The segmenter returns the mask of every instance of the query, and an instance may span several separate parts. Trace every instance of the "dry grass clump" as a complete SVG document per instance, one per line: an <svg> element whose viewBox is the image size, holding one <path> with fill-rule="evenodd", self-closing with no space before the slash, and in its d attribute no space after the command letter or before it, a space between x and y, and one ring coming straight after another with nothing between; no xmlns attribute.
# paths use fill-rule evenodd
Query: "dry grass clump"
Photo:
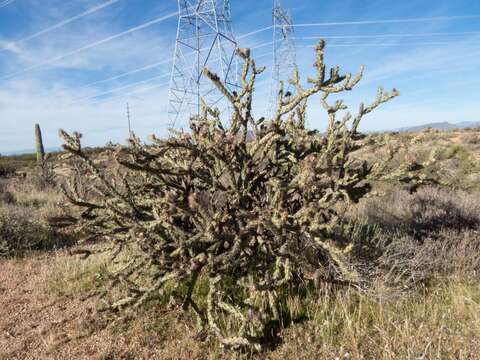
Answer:
<svg viewBox="0 0 480 360"><path fill-rule="evenodd" d="M417 292L403 298L376 300L351 290L347 290L315 297L309 305L310 321L292 327L286 331L284 344L265 358L272 359L449 359L475 359L480 349L480 315L480 286L476 285L467 285L460 283L448 283L423 292Z"/></svg>
<svg viewBox="0 0 480 360"><path fill-rule="evenodd" d="M109 258L103 254L95 254L85 259L80 257L66 256L62 256L55 259L55 264L49 272L48 279L45 284L44 291L53 296L68 296L83 297L91 295L92 291L102 288L108 280L108 275L111 270L112 265L109 261Z"/></svg>
<svg viewBox="0 0 480 360"><path fill-rule="evenodd" d="M50 226L48 219L64 213L60 206L62 198L60 192L53 187L45 187L30 176L20 178L0 179L0 256L21 256L28 252L36 250L49 250L58 248L72 243L74 235L58 231Z"/></svg>
<svg viewBox="0 0 480 360"><path fill-rule="evenodd" d="M12 205L5 205L0 208L0 257L16 256L20 256L30 251L55 249L71 242L70 238L57 232L44 222L35 217L32 217L32 209L27 207L23 207Z"/></svg>
<svg viewBox="0 0 480 360"><path fill-rule="evenodd" d="M11 204L15 202L15 199L12 193L9 191L8 186L9 183L7 179L3 178L0 177L0 204Z"/></svg>
<svg viewBox="0 0 480 360"><path fill-rule="evenodd" d="M395 231L420 237L428 237L443 229L458 230L478 228L480 223L480 205L479 194L458 190L454 191L436 187L425 187L410 195L407 191L395 189L391 191L384 197L366 199L357 211L358 216L369 224L375 224L385 230Z"/></svg>
<svg viewBox="0 0 480 360"><path fill-rule="evenodd" d="M480 134L477 129L477 131L476 132L466 133L466 134L462 136L462 140L465 144L474 145L479 145L480 143Z"/></svg>
<svg viewBox="0 0 480 360"><path fill-rule="evenodd" d="M6 190L12 195L14 200L13 202L19 206L32 208L39 212L40 217L45 218L49 216L55 216L58 212L59 206L64 200L64 199L60 191L55 186L44 186L44 184L38 182L37 177L27 177L25 178L15 178L8 181L6 185Z"/></svg>
<svg viewBox="0 0 480 360"><path fill-rule="evenodd" d="M475 359L480 347L480 287L477 281L464 281L461 275L462 269L458 268L458 277L445 279L429 286L418 287L408 292L392 292L384 287L385 283L379 282L366 293L353 288L324 285L317 289L298 293L292 292L285 297L285 315L291 319L290 325L281 329L282 340L274 347L260 354L244 354L242 358L261 359L413 359ZM194 318L175 307L166 309L156 306L149 306L136 310L85 338L71 341L57 350L62 354L67 348L91 346L97 349L98 353L111 358L162 359L240 359L239 355L224 351L213 338L201 342L195 341ZM74 288L73 282L80 284L95 278L95 273L104 274L102 258L92 257L74 267L68 259L56 261L53 270L54 276L50 277L45 290L50 294L57 286L70 288L69 295L82 296L89 293L85 288ZM86 332L81 325L76 327L74 334ZM97 338L98 332L102 333L102 339ZM423 251L428 251L429 245ZM457 254L463 256L466 252Z"/></svg>
<svg viewBox="0 0 480 360"><path fill-rule="evenodd" d="M369 270L391 289L415 289L418 285L425 286L447 279L456 279L460 282L469 281L477 276L480 269L480 262L477 255L480 250L480 198L478 193L471 193L460 190L449 190L432 187L426 187L413 194L397 189L392 190L382 198L373 198L364 200L356 210L355 216L366 223L366 227L375 229L371 236L358 242L358 247L363 246L362 241L367 243L367 251L361 254L362 261L370 264Z"/></svg>
<svg viewBox="0 0 480 360"><path fill-rule="evenodd" d="M420 243L418 238L397 233L387 234L382 245L382 255L378 258L379 267L385 270L383 280L389 287L398 286L405 288L412 288L419 284L426 285L433 283L441 282L445 279L452 279L460 282L475 281L480 269L480 259L477 255L480 251L480 230L465 230L461 231L448 229L441 230L433 235L422 238Z"/></svg>

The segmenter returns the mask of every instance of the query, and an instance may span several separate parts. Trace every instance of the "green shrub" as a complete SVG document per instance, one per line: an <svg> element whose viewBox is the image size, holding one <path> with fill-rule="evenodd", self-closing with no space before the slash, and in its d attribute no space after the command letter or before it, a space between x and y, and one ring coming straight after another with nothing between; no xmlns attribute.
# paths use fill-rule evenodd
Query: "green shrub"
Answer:
<svg viewBox="0 0 480 360"><path fill-rule="evenodd" d="M363 137L356 131L362 117L399 93L379 90L376 100L369 106L362 104L354 118L346 112L341 120L336 118L348 107L339 99L332 105L327 102L329 95L351 90L361 79L363 68L356 77L340 74L337 66L327 73L324 61L324 41L316 47L316 77L308 80L310 87L304 89L296 71L291 82L296 90L294 95L279 91L277 108L272 119L255 119L251 111L256 78L265 69L256 67L248 49L237 49L243 59L242 88L235 92L228 91L217 76L205 69L205 73L230 102L233 115L227 126L222 123L219 111L204 105L200 114L190 120L190 132L174 132L168 140L152 137L153 145L146 146L133 136L128 149L122 148L116 152L118 167L99 167L81 148L79 134L69 135L61 130L65 150L84 161L86 176L101 196L96 199L82 197L75 181L63 190L73 204L84 209L80 220L83 229L93 235L111 237L114 242L114 256L128 252L127 260L112 276L112 285L124 284L127 291L125 296L111 301L110 308L138 307L174 285L169 291L184 309L190 308L197 314L201 327L215 334L223 345L236 348L252 347L258 350L265 339L274 336L277 325L282 322L282 302L288 292L298 292L302 285L323 282L358 283L361 279L348 260L352 244L343 231L345 206L358 201L371 190L368 180L383 176L384 164L370 165L352 155L361 145ZM319 92L321 103L328 115L328 130L323 133L305 128L307 99ZM397 170L407 182L421 166L410 164ZM198 297L199 287L206 290L206 298Z"/></svg>
<svg viewBox="0 0 480 360"><path fill-rule="evenodd" d="M466 159L470 156L469 155L468 150L464 147L460 145L453 145L451 146L450 146L444 150L443 156L445 159L458 158L459 160Z"/></svg>

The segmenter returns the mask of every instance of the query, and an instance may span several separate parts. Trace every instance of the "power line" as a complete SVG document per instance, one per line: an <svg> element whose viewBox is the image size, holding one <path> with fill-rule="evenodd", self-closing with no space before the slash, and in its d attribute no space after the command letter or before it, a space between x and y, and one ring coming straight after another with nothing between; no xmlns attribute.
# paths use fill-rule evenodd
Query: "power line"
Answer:
<svg viewBox="0 0 480 360"><path fill-rule="evenodd" d="M459 32L457 33L434 33L412 34L390 34L368 35L336 36L322 36L300 37L294 37L297 39L310 39L329 38L333 39L350 38L372 38L379 37L377 38L390 37L415 37L451 35L471 35L480 34L480 32ZM347 22L328 23L308 24L293 24L293 26L302 26L329 25L368 24L392 22L397 22L439 20L450 20L472 18L480 17L480 15L473 15L469 16L444 17L428 18L406 19L383 20ZM172 59L157 62L123 73L104 79L81 86L79 89L114 80L133 74L146 70L154 68L161 65L170 63ZM271 29L274 26L268 26L239 36L237 39L242 39Z"/></svg>
<svg viewBox="0 0 480 360"><path fill-rule="evenodd" d="M416 42L414 43L400 43L378 44L356 44L352 43L348 44L329 44L328 47L387 47L399 45L411 46L432 45L448 45L453 43L451 42ZM147 79L130 83L102 92L89 96L76 99L75 102L82 100L94 99L95 98L122 90L133 86L150 82L157 79L169 76L169 73L158 75ZM99 83L118 78L134 73L139 72L144 68L154 67L153 64L141 68L132 70L126 73L120 74L116 76L96 82L91 84ZM272 45L273 41L269 41L252 47L249 49L253 50ZM114 96L113 98L131 94L138 92L138 89L124 94L119 94L118 96ZM269 52L255 57L255 60L266 56L273 53ZM315 43L314 45L303 45L295 46L305 48L316 47ZM146 90L160 86L164 86L169 84L159 84L161 85L156 85L146 88ZM171 60L159 62L162 63L166 63L171 62ZM312 37L312 39L318 39L321 37ZM89 86L85 85L81 88Z"/></svg>
<svg viewBox="0 0 480 360"><path fill-rule="evenodd" d="M364 25L385 24L402 23L415 22L448 21L457 20L478 19L480 18L480 14L476 15L455 16L443 17L430 17L418 18L396 19L374 20L353 21L333 22L312 23L294 24L290 26L297 27L302 27L325 26L330 26L353 25Z"/></svg>
<svg viewBox="0 0 480 360"><path fill-rule="evenodd" d="M79 89L122 78L132 74L138 73L145 70L151 69L163 64L167 64L171 62L171 59L168 59L150 64L104 79L100 80L81 86ZM399 45L397 44L329 44L329 47L356 47L360 46L371 47L385 47ZM239 39L248 37L270 29L273 27L269 26L238 36ZM401 43L406 46L419 45L445 45L451 43ZM273 42L265 42L251 48L252 50L271 45ZM136 82L106 92L104 93L107 94L137 84ZM386 37L391 35L396 36L412 36L417 34L382 34L377 36ZM320 36L316 37L312 36L313 37L297 37L297 39L317 39L321 38ZM103 93L88 97L81 99L88 99L97 97L103 95ZM457 34L473 34L478 32L463 32L461 33L454 33ZM452 34L450 33L429 33L434 35L447 34ZM322 38L343 38L341 37L331 37L327 36ZM362 35L358 35L359 39ZM309 45L302 47L310 47ZM350 38L349 36L344 38ZM426 35L426 33L421 35ZM374 36L378 35L371 35Z"/></svg>
<svg viewBox="0 0 480 360"><path fill-rule="evenodd" d="M25 42L38 37L54 30L62 27L68 24L86 16L90 15L114 4L121 0L110 0L106 2L91 8L79 14L64 20L58 23L44 29L19 40L14 41L18 43L21 42Z"/></svg>
<svg viewBox="0 0 480 360"><path fill-rule="evenodd" d="M0 77L0 79L8 79L20 74L23 74L32 70L34 70L43 66L51 64L68 57L89 49L93 48L111 41L121 37L146 28L176 16L178 15L178 11L161 17L157 18L134 27L116 34L95 42L89 44L72 51L66 53L49 59L19 71Z"/></svg>
<svg viewBox="0 0 480 360"><path fill-rule="evenodd" d="M135 94L142 93L146 91L161 87L165 87L169 85L169 81L145 87L140 87L131 91L125 93L121 93L117 95L112 96L107 99L100 99L96 101L93 102L93 104L98 103L114 100L113 99L121 98L125 99L127 97Z"/></svg>
<svg viewBox="0 0 480 360"><path fill-rule="evenodd" d="M147 70L152 69L161 65L164 65L172 62L172 59L168 59L166 60L160 61L153 63L122 73L103 79L86 84L78 88L79 89L96 85L110 81L115 80L134 74ZM273 27L268 25L268 27L262 28L239 36L238 39L242 39L270 29ZM271 42L267 44L271 46Z"/></svg>
<svg viewBox="0 0 480 360"><path fill-rule="evenodd" d="M402 43L398 44L394 43L388 44L356 44L352 43L348 44L329 44L328 47L385 47L401 45L411 46L432 45L448 45L453 43L451 42L416 42L414 43ZM91 96L76 100L85 100L92 99L134 86L147 83L159 78L166 77L170 74L164 74L140 81L128 84ZM157 84L147 87L142 87L138 89L135 89L129 92L116 95L104 100L109 100L143 92L152 89L168 85L168 83L163 83ZM260 44L251 48L252 50L272 45L272 41ZM265 57L272 54L272 51L255 56L255 60ZM296 47L307 48L311 48L316 46L316 43L311 45L301 45Z"/></svg>
<svg viewBox="0 0 480 360"><path fill-rule="evenodd" d="M0 77L0 79L7 79L15 76L61 60L67 57L103 44L116 39L120 37L148 27L175 16L178 15L178 11L153 20L127 30L90 44L84 46L80 48L59 56L47 60L22 70ZM437 21L448 21L457 20L476 19L480 18L480 15L466 15L464 16L436 17L401 19L373 20L357 21L330 22L316 23L293 24L290 26L297 27L332 26L347 25L361 25L378 24L399 23L414 22ZM268 26L244 35L240 36L239 39L249 36L271 29L272 26ZM7 0L0 4L0 8L9 4L17 0ZM106 3L99 6L104 7L111 5L109 1ZM120 0L111 0L112 4ZM86 11L92 13L95 8ZM72 21L76 20L72 18L64 21ZM41 32L52 31L47 29L46 29ZM61 26L60 23L52 27Z"/></svg>

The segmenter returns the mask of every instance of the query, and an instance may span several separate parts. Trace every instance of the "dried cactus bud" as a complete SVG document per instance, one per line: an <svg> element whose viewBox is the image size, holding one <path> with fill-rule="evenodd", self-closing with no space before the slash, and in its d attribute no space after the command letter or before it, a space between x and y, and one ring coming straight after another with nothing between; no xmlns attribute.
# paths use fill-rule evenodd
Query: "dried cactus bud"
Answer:
<svg viewBox="0 0 480 360"><path fill-rule="evenodd" d="M237 48L236 50L236 54L242 58L242 59L247 60L250 58L250 49L248 48Z"/></svg>
<svg viewBox="0 0 480 360"><path fill-rule="evenodd" d="M198 197L196 193L190 193L188 196L188 204L191 209L196 209L198 207L198 203L197 198Z"/></svg>

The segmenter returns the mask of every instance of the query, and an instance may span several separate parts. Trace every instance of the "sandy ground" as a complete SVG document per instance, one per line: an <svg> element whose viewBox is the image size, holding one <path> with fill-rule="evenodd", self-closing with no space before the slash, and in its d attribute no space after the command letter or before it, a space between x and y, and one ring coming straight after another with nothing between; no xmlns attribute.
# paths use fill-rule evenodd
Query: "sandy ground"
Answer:
<svg viewBox="0 0 480 360"><path fill-rule="evenodd" d="M91 341L86 342L84 346L72 345L72 339L77 344L82 335L88 335L88 315L92 313L93 306L87 301L83 301L65 296L53 299L46 296L41 290L48 279L48 265L53 259L43 259L38 258L25 261L13 260L0 262L0 359L71 359L75 358L96 359L104 358L106 347Z"/></svg>
<svg viewBox="0 0 480 360"><path fill-rule="evenodd" d="M56 296L45 291L52 271L58 262L64 261L68 255L64 253L58 253L21 260L0 260L0 360L13 359L105 359L207 359L205 344L200 344L193 339L194 333L185 320L167 315L156 312L154 316L160 321L152 324L149 313L145 313L136 318L115 322L107 327L105 316L99 316L95 309L96 299L76 296Z"/></svg>

